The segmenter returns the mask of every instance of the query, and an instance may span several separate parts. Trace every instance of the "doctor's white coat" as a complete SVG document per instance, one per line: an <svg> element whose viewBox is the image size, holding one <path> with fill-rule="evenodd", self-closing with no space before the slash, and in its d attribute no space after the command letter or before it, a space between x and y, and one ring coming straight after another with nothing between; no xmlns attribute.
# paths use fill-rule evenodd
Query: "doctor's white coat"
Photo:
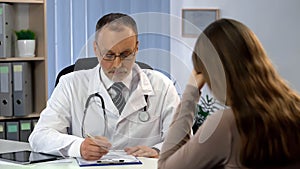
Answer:
<svg viewBox="0 0 300 169"><path fill-rule="evenodd" d="M76 157L80 157L80 146L87 134L107 137L113 145L112 149L122 149L128 146L144 145L160 149L172 119L174 111L179 102L179 97L176 90L171 81L165 76L157 71L146 69L140 69L135 63L133 74L137 74L133 78L132 84L136 84L130 95L121 115L119 115L118 111L105 87L100 79L99 65L92 69L77 71L68 74L61 77L59 83L56 87L47 103L47 107L42 112L39 120L29 138L29 143L34 151ZM104 115L103 106L99 97L93 97L90 101L84 118L85 105L88 97L96 92L103 98L105 107L106 117ZM148 97L147 101L144 96Z"/></svg>

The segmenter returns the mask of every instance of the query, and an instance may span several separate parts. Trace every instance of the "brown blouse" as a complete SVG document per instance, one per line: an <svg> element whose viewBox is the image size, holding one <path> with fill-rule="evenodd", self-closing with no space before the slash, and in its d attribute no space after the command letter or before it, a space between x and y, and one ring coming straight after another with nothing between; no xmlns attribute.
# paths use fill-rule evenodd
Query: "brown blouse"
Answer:
<svg viewBox="0 0 300 169"><path fill-rule="evenodd" d="M230 109L220 110L209 116L207 118L194 136L191 135L191 130L194 116L195 106L199 99L199 94L198 89L192 86L187 86L182 98L182 100L176 111L172 124L170 126L167 137L164 142L158 164L158 168L163 169L194 169L225 168L245 168L240 164L238 152L239 152L240 136L237 129L233 113Z"/></svg>

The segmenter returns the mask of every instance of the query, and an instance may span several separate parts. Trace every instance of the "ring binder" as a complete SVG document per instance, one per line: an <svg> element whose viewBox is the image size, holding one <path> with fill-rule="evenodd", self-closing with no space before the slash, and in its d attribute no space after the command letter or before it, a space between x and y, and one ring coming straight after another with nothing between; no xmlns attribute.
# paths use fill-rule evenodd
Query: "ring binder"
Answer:
<svg viewBox="0 0 300 169"><path fill-rule="evenodd" d="M6 122L6 139L8 140L12 140L19 141L20 137L19 136L19 122L15 121L8 121L10 122Z"/></svg>
<svg viewBox="0 0 300 169"><path fill-rule="evenodd" d="M14 116L25 116L31 113L32 113L32 96L31 75L31 66L29 62L14 62L13 65L13 93L14 97L13 98L13 102Z"/></svg>
<svg viewBox="0 0 300 169"><path fill-rule="evenodd" d="M11 63L0 63L0 81L1 79L0 86L0 115L3 116L13 116L13 103L12 84L12 74Z"/></svg>
<svg viewBox="0 0 300 169"><path fill-rule="evenodd" d="M12 57L13 41L13 29L14 25L13 20L14 14L12 5L5 3L0 3L0 58Z"/></svg>
<svg viewBox="0 0 300 169"><path fill-rule="evenodd" d="M20 120L20 141L24 142L28 142L28 139L31 132L31 120Z"/></svg>

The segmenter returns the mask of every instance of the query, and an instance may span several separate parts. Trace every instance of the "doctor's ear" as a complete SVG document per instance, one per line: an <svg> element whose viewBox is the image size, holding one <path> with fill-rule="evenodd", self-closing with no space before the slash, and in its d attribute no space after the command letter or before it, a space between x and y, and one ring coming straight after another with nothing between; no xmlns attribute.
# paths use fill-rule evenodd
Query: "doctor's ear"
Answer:
<svg viewBox="0 0 300 169"><path fill-rule="evenodd" d="M95 40L93 43L93 49L96 56L99 56L99 51L97 46L97 42Z"/></svg>
<svg viewBox="0 0 300 169"><path fill-rule="evenodd" d="M102 58L98 56L96 56L99 63L100 65L101 63Z"/></svg>
<svg viewBox="0 0 300 169"><path fill-rule="evenodd" d="M137 41L136 44L136 51L138 51L139 47L139 41Z"/></svg>

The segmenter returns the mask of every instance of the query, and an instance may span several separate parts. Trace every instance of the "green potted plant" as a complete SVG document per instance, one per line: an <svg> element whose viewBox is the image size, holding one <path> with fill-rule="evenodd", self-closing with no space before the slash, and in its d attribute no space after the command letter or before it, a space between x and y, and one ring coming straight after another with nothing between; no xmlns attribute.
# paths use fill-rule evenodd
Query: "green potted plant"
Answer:
<svg viewBox="0 0 300 169"><path fill-rule="evenodd" d="M35 55L35 39L36 37L34 32L28 29L27 30L21 29L23 30L15 31L15 32L17 39L17 45L18 55L16 56L23 57L34 57Z"/></svg>
<svg viewBox="0 0 300 169"><path fill-rule="evenodd" d="M211 96L207 95L205 95L200 97L200 103L196 104L195 120L192 129L193 129L193 133L195 133L205 120L209 114L210 114L220 109L220 107L223 107L218 101Z"/></svg>

